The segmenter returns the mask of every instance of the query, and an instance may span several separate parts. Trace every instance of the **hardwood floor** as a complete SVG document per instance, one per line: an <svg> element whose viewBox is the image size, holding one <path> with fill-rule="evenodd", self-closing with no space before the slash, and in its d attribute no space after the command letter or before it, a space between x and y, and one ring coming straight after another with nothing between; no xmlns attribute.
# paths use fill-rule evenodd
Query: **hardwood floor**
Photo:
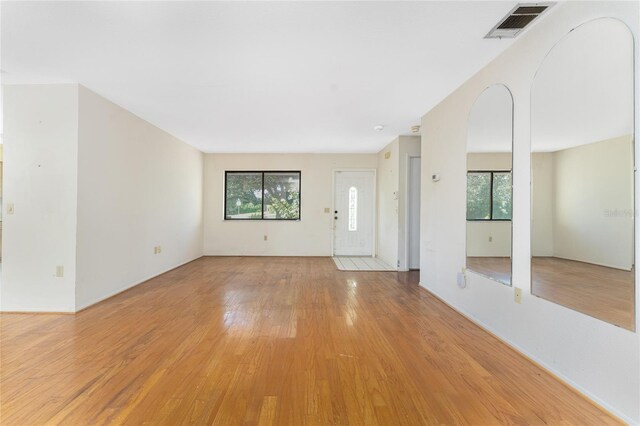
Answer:
<svg viewBox="0 0 640 426"><path fill-rule="evenodd" d="M550 257L537 257L532 259L532 293L538 296L583 313L630 330L634 330L634 271L627 271L580 262Z"/></svg>
<svg viewBox="0 0 640 426"><path fill-rule="evenodd" d="M467 257L467 269L505 284L510 285L511 283L511 259L508 257Z"/></svg>
<svg viewBox="0 0 640 426"><path fill-rule="evenodd" d="M338 271L330 258L203 258L165 274L75 315L1 315L0 422L4 425L59 424L218 424L301 425L305 424L400 425L448 424L614 424L618 421L417 286L417 273Z"/></svg>
<svg viewBox="0 0 640 426"><path fill-rule="evenodd" d="M605 267L597 265L551 257L534 257L532 261L532 294L577 311L630 330L634 330L634 272ZM507 284L511 283L511 262L509 258L499 257L467 257L467 268L480 274Z"/></svg>

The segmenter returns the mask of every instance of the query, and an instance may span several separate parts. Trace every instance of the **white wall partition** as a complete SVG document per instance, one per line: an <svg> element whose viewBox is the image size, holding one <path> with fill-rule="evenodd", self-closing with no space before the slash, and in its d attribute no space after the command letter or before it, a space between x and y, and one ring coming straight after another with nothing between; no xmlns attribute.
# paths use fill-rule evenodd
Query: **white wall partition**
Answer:
<svg viewBox="0 0 640 426"><path fill-rule="evenodd" d="M378 257L390 265L394 266L398 265L400 270L408 270L407 247L407 231L408 205L407 201L408 187L409 157L420 156L420 138L416 136L399 136L381 150L378 154L378 183L377 187L378 213L377 223Z"/></svg>
<svg viewBox="0 0 640 426"><path fill-rule="evenodd" d="M567 2L555 6L541 21L519 38L514 45L471 78L423 117L422 162L423 166L421 284L455 308L553 372L563 379L630 423L640 423L640 339L638 334L612 325L547 301L530 294L531 158L530 153L530 91L535 72L553 46L574 28L593 19L608 17L620 19L630 27L635 39L635 63L638 70L638 2ZM512 92L514 100L514 175L513 286L525 289L521 305L514 302L514 290L481 276L469 275L467 288L461 289L456 286L456 274L465 265L465 189L466 121L473 102L484 89L493 84L505 84ZM533 222L533 232L550 232L548 224ZM636 134L638 134L638 85L636 81ZM436 172L442 176L440 182L432 182L429 177ZM533 167L546 167L534 154ZM541 252L551 247L535 247ZM636 237L636 256L639 241Z"/></svg>
<svg viewBox="0 0 640 426"><path fill-rule="evenodd" d="M77 179L78 85L34 85L4 86L4 184L3 244L1 305L2 311L49 311L72 312L75 307ZM13 214L6 209L13 206Z"/></svg>
<svg viewBox="0 0 640 426"><path fill-rule="evenodd" d="M4 214L1 302L2 311L56 311L73 312L202 255L202 153L125 110L81 86L71 85L21 85L5 87L5 116L4 153L6 161L4 187L4 204L13 206L13 214ZM161 252L154 255L155 247L161 247Z"/></svg>
<svg viewBox="0 0 640 426"><path fill-rule="evenodd" d="M78 310L161 273L202 256L202 200L203 156L201 152L104 98L81 86L79 93L78 186L77 270L76 303ZM160 253L155 253L154 247L160 247Z"/></svg>

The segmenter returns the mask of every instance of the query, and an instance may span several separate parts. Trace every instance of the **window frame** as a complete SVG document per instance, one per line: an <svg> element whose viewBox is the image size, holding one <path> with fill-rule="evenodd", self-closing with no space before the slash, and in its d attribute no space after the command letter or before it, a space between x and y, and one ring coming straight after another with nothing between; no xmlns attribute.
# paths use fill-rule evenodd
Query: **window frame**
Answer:
<svg viewBox="0 0 640 426"><path fill-rule="evenodd" d="M224 175L224 187L223 218L224 221L301 221L301 199L302 187L301 170L225 170ZM228 175L233 173L260 174L261 176L261 189L262 197L261 216L258 218L233 218L227 217L227 189ZM298 205L299 209L297 218L264 218L264 211L265 189L264 185L265 179L265 174L291 174L296 173L298 176L299 185L298 200Z"/></svg>
<svg viewBox="0 0 640 426"><path fill-rule="evenodd" d="M472 219L466 218L466 222L511 222L513 219L513 170L467 170L467 176L472 173L486 173L490 174L490 182L489 213L490 218L486 219ZM494 182L494 173L509 173L511 176L511 199L512 205L511 218L507 219L497 219L493 218L493 214ZM468 204L468 199L466 199L466 203L465 208ZM468 194L468 187L467 192Z"/></svg>

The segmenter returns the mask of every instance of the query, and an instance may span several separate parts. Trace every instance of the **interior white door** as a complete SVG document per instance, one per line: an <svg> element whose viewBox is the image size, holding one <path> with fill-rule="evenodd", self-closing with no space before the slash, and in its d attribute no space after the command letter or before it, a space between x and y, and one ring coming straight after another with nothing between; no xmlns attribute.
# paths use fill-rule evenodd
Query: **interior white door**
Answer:
<svg viewBox="0 0 640 426"><path fill-rule="evenodd" d="M374 171L336 171L334 179L334 255L344 256L373 255L374 198L375 176Z"/></svg>
<svg viewBox="0 0 640 426"><path fill-rule="evenodd" d="M408 229L409 255L409 260L408 265L409 269L419 269L420 265L420 210L421 188L421 157L409 157L409 164L408 200L408 208L409 216L408 221L409 225Z"/></svg>

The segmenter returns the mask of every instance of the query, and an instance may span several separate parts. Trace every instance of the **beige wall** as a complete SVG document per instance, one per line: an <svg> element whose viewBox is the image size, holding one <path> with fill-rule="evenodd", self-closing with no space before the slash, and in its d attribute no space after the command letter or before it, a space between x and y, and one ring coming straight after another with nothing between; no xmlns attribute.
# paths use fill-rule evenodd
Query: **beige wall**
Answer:
<svg viewBox="0 0 640 426"><path fill-rule="evenodd" d="M332 207L333 169L377 169L377 154L206 154L204 162L204 255L310 256L331 256L333 225L332 212L325 213L323 209ZM301 221L223 221L224 181L224 170L301 170ZM264 241L264 234L269 238Z"/></svg>
<svg viewBox="0 0 640 426"><path fill-rule="evenodd" d="M498 153L467 153L467 170L474 170L478 171L485 170L493 171L498 170L507 171L512 169L512 153L500 152Z"/></svg>
<svg viewBox="0 0 640 426"><path fill-rule="evenodd" d="M554 184L555 180L554 175L553 159L554 159L553 153L532 153L531 159L532 175L531 192L532 190L532 206L531 229L532 234L531 243L532 256L553 256L554 252L553 239L554 227Z"/></svg>
<svg viewBox="0 0 640 426"><path fill-rule="evenodd" d="M466 240L467 256L480 257L511 257L511 221L467 221L467 235ZM482 171L482 170L491 171L506 171L511 170L512 160L512 153L467 153L467 170Z"/></svg>
<svg viewBox="0 0 640 426"><path fill-rule="evenodd" d="M79 96L78 180L77 272L76 307L80 309L170 269L202 256L202 185L203 153L85 88L80 85ZM155 246L161 246L161 253L154 254Z"/></svg>
<svg viewBox="0 0 640 426"><path fill-rule="evenodd" d="M633 266L633 159L632 136L625 136L555 152L554 157L554 256L628 270Z"/></svg>

